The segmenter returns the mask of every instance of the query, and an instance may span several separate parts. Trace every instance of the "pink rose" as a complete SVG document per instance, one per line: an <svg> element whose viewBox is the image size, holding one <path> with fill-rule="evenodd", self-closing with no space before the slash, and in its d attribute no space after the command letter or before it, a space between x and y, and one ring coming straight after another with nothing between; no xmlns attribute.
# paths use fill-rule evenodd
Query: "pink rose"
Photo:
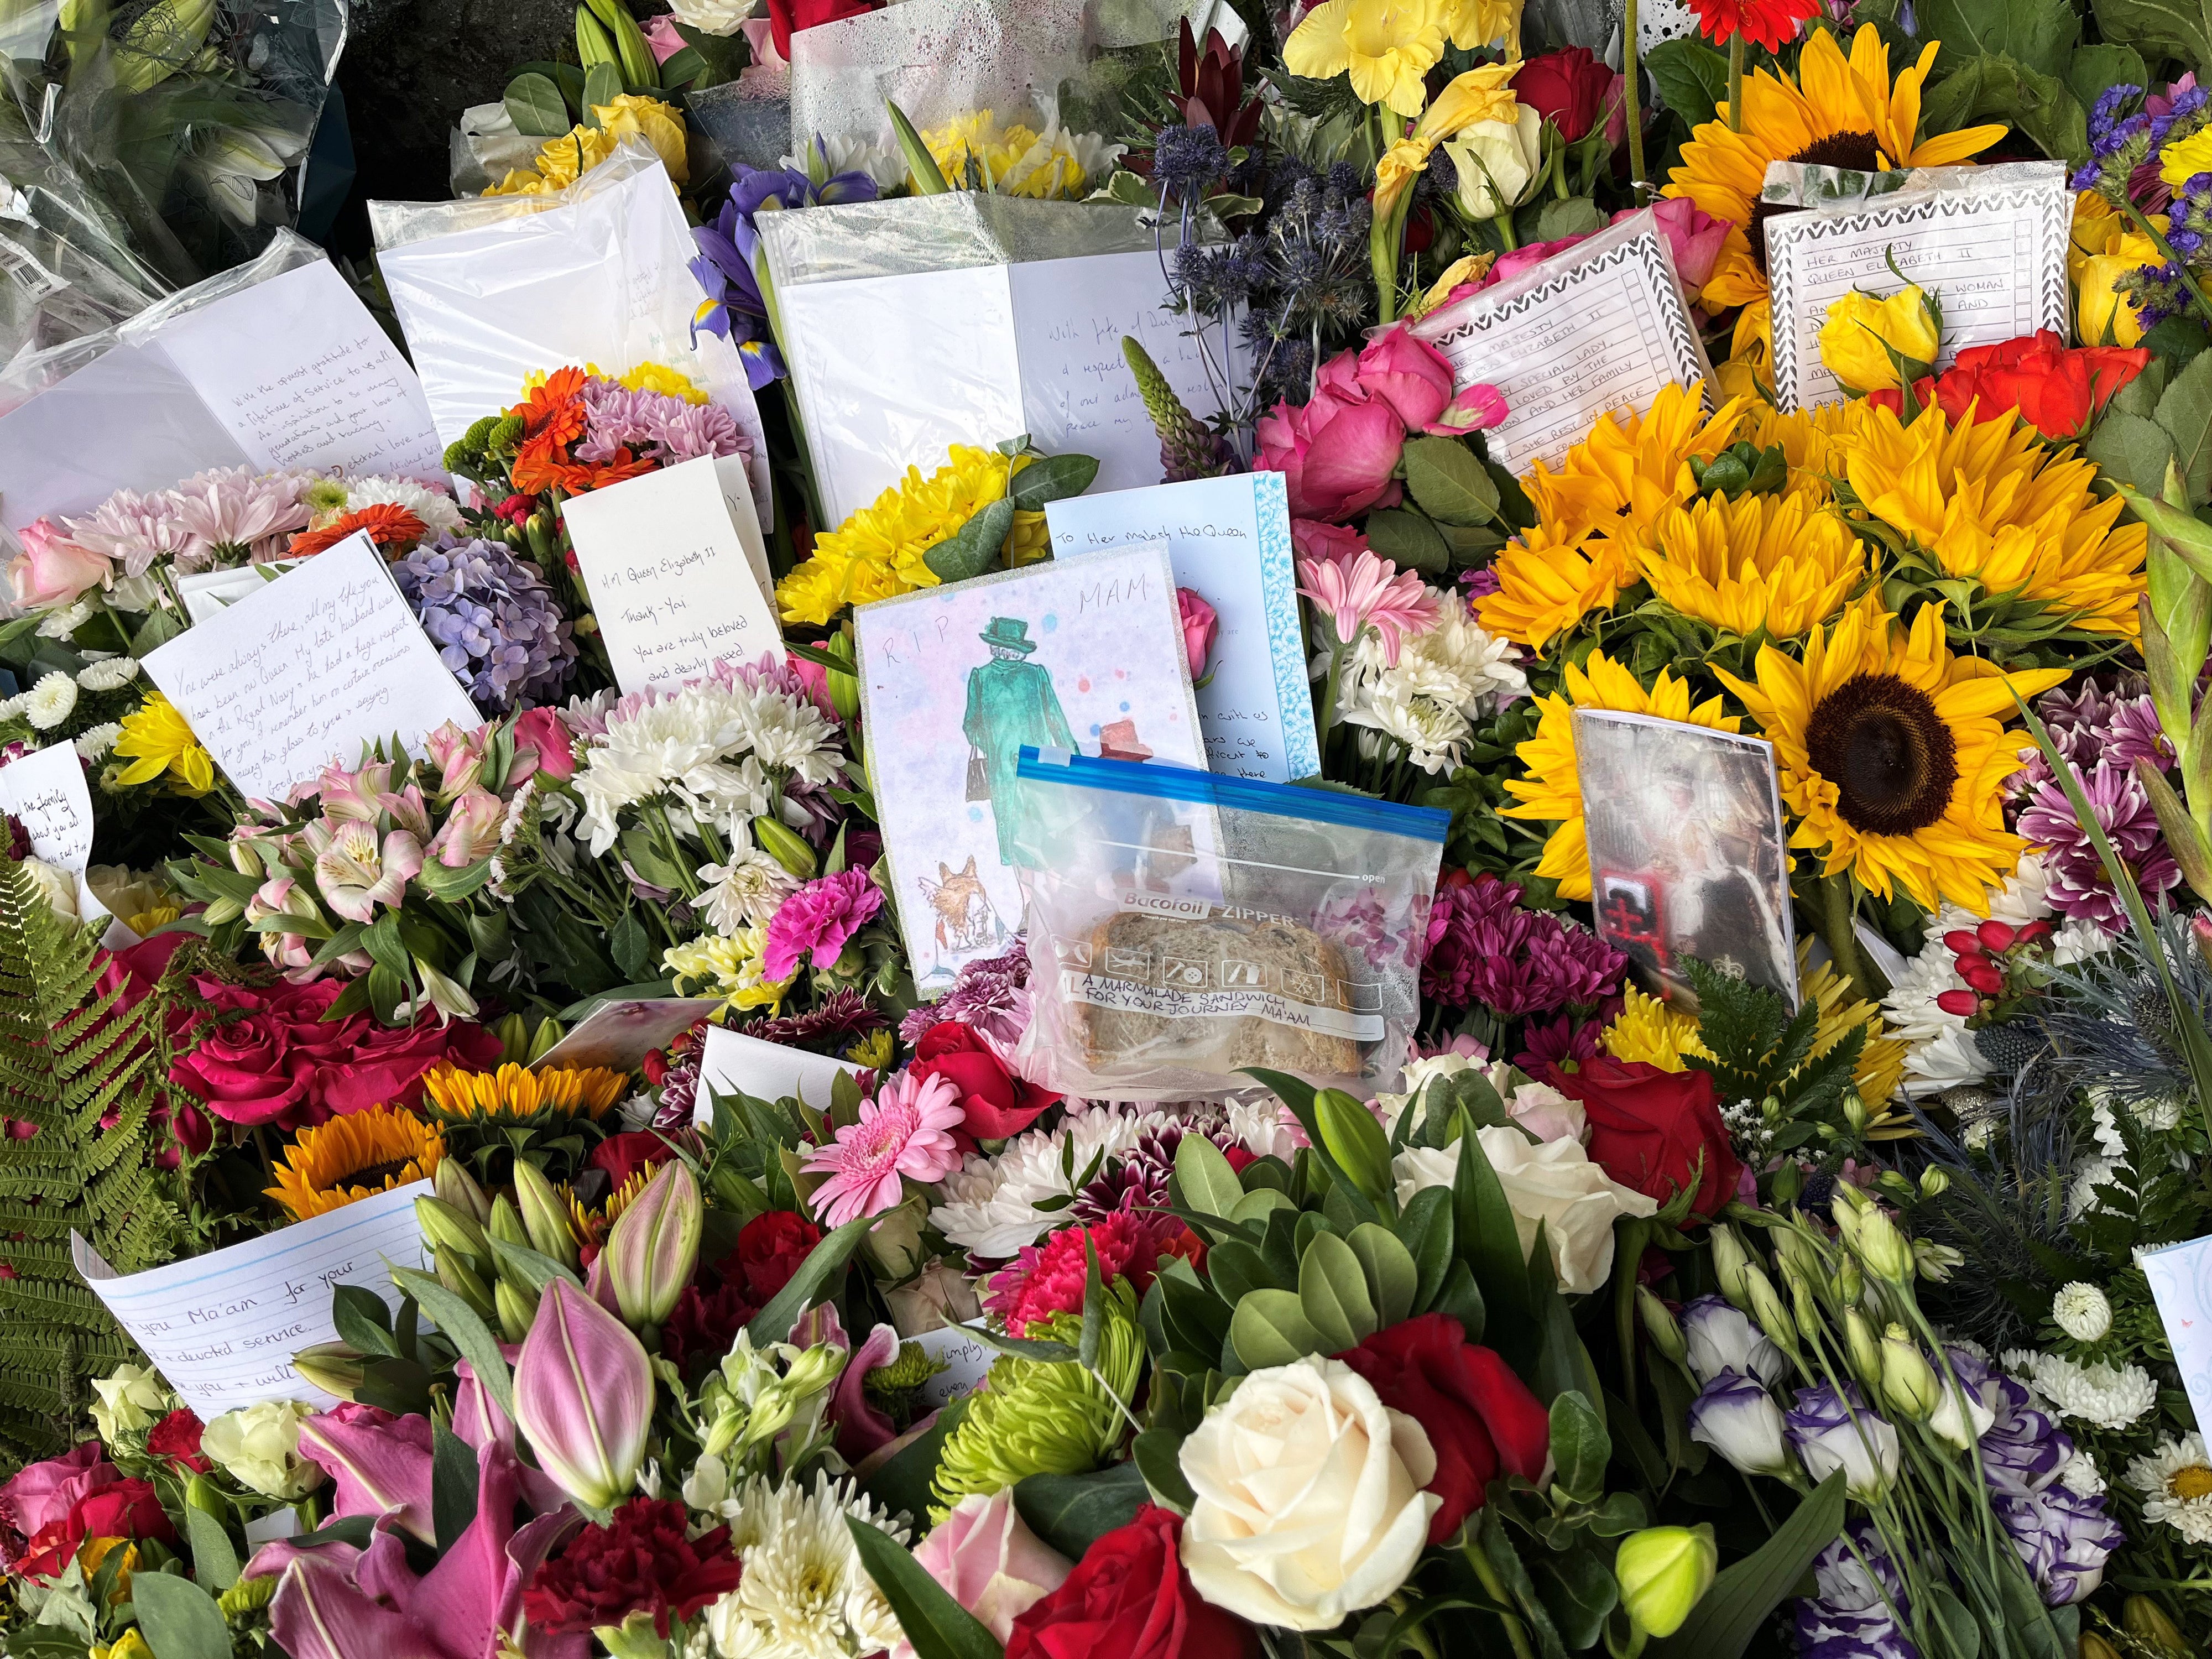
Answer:
<svg viewBox="0 0 2212 1659"><path fill-rule="evenodd" d="M1365 535L1358 530L1311 520L1294 519L1292 522L1292 538L1297 556L1302 559L1325 559L1340 565L1349 565L1359 553L1369 550Z"/></svg>
<svg viewBox="0 0 2212 1659"><path fill-rule="evenodd" d="M18 535L24 550L7 568L17 604L27 606L58 607L68 605L94 586L105 586L112 576L112 566L106 557L74 544L52 520L42 517L24 526Z"/></svg>
<svg viewBox="0 0 2212 1659"><path fill-rule="evenodd" d="M550 708L537 708L526 712L515 720L514 736L518 754L526 748L535 751L534 769L556 781L566 781L574 774L574 737L556 710ZM512 789L529 774L512 771L507 782Z"/></svg>
<svg viewBox="0 0 2212 1659"><path fill-rule="evenodd" d="M170 1067L170 1079L216 1115L233 1123L293 1128L320 1122L331 1114L317 1109L311 1098L317 1067L349 1054L355 1036L371 1023L363 1016L325 1022L321 1017L344 988L334 980L304 986L284 982L263 989L236 986L204 977L195 980L195 988L218 1015L234 1016L198 1025L196 1041L180 1051Z"/></svg>
<svg viewBox="0 0 2212 1659"><path fill-rule="evenodd" d="M1407 428L1395 410L1359 386L1356 376L1357 353L1347 349L1322 368L1311 401L1297 409L1282 401L1255 425L1261 467L1284 473L1291 516L1340 522L1370 507L1395 503L1401 493L1392 477L1403 447Z"/></svg>
<svg viewBox="0 0 2212 1659"><path fill-rule="evenodd" d="M1480 285L1484 289L1494 288L1523 275L1545 260L1575 246L1585 237L1577 235L1547 242L1528 244L1503 254L1493 264Z"/></svg>
<svg viewBox="0 0 2212 1659"><path fill-rule="evenodd" d="M1205 678L1207 659L1218 629L1218 615L1213 607L1194 590L1179 586L1176 591L1178 610L1190 675L1194 683Z"/></svg>
<svg viewBox="0 0 2212 1659"><path fill-rule="evenodd" d="M1408 429L1425 429L1436 422L1453 396L1454 370L1449 362L1435 347L1414 337L1402 323L1380 334L1359 351L1357 361L1358 384L1371 396L1388 403Z"/></svg>
<svg viewBox="0 0 2212 1659"><path fill-rule="evenodd" d="M105 1461L100 1442L90 1440L80 1443L66 1455L26 1466L0 1489L0 1526L26 1539L54 1523L64 1521L83 1498L122 1479L118 1471ZM0 1534L0 1555L13 1557L5 1548L5 1536Z"/></svg>
<svg viewBox="0 0 2212 1659"><path fill-rule="evenodd" d="M1693 295L1709 280L1723 245L1733 225L1731 222L1705 214L1686 198L1662 199L1651 208L1659 229L1666 240L1680 279ZM1615 214L1613 223L1631 216L1632 210Z"/></svg>
<svg viewBox="0 0 2212 1659"><path fill-rule="evenodd" d="M1066 1581L1073 1565L1036 1537L1022 1519L1012 1501L1012 1486L991 1495L969 1494L915 1547L915 1559L947 1592L1002 1643L1011 1636L1015 1619Z"/></svg>
<svg viewBox="0 0 2212 1659"><path fill-rule="evenodd" d="M676 29L674 17L663 14L647 20L641 25L641 31L657 64L665 64L677 52L684 49L686 44Z"/></svg>
<svg viewBox="0 0 2212 1659"><path fill-rule="evenodd" d="M447 868L464 868L489 856L497 850L506 811L505 804L497 797L483 789L471 788L453 803L447 819L428 848L430 855Z"/></svg>

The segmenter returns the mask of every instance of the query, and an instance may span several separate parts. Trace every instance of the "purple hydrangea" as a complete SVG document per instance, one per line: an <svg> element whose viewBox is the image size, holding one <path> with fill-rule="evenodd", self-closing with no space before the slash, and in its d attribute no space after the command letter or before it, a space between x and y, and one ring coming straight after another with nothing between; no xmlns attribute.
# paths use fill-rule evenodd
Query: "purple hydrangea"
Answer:
<svg viewBox="0 0 2212 1659"><path fill-rule="evenodd" d="M1519 885L1486 873L1473 882L1440 890L1430 915L1422 993L1448 1007L1464 1008L1480 1003L1504 1020L1595 1005L1618 993L1628 958L1595 934L1547 913L1521 908Z"/></svg>
<svg viewBox="0 0 2212 1659"><path fill-rule="evenodd" d="M539 569L496 541L472 540L454 544L422 545L391 567L401 592L447 665L487 715L507 714L523 702L545 702L556 696L579 659L571 629Z"/></svg>
<svg viewBox="0 0 2212 1659"><path fill-rule="evenodd" d="M1800 1659L1919 1659L1918 1650L1898 1624L1898 1614L1910 1617L1911 1609L1903 1579L1884 1550L1871 1521L1855 1520L1814 1559L1817 1594L1796 1603L1795 1631Z"/></svg>

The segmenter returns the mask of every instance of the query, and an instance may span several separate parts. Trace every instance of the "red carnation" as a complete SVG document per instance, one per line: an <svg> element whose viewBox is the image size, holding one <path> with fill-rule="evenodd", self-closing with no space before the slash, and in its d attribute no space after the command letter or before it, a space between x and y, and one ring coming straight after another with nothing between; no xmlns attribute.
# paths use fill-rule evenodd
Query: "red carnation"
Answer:
<svg viewBox="0 0 2212 1659"><path fill-rule="evenodd" d="M147 1443L149 1455L167 1460L173 1466L195 1473L208 1473L210 1462L200 1451L204 1424L190 1408L180 1408L170 1413L149 1432Z"/></svg>
<svg viewBox="0 0 2212 1659"><path fill-rule="evenodd" d="M785 1287L823 1237L820 1228L793 1212L770 1211L747 1223L738 1233L733 1261L738 1273L732 1274L732 1260L726 1257L720 1269L726 1277L742 1277L746 1292L755 1302L763 1306Z"/></svg>
<svg viewBox="0 0 2212 1659"><path fill-rule="evenodd" d="M529 1624L549 1635L585 1633L598 1626L621 1626L633 1612L650 1612L658 1637L667 1638L672 1620L687 1619L738 1584L741 1565L729 1545L730 1528L721 1525L696 1539L686 1538L687 1511L679 1501L638 1498L615 1509L610 1525L587 1524L561 1553L540 1565L522 1598Z"/></svg>

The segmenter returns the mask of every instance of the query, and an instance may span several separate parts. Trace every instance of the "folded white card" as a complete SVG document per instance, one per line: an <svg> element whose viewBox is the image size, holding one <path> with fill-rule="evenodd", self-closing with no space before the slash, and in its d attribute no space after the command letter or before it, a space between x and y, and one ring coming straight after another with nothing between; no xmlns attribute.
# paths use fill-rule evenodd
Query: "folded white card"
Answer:
<svg viewBox="0 0 2212 1659"><path fill-rule="evenodd" d="M1278 471L1258 472L1065 498L1045 507L1054 552L1060 560L1155 538L1167 542L1177 586L1192 590L1216 611L1218 628L1196 695L1210 771L1281 782L1316 775L1321 767L1301 624L1285 482Z"/></svg>
<svg viewBox="0 0 2212 1659"><path fill-rule="evenodd" d="M2069 326L2067 261L2073 210L2064 162L2038 162L1914 170L1900 189L1859 203L1776 213L1765 220L1765 234L1772 302L1775 393L1781 408L1796 410L1840 398L1841 385L1820 358L1819 335L1832 301L1856 289L1887 296L1909 282L1942 297L1944 349L1936 368L1948 367L1960 349Z"/></svg>
<svg viewBox="0 0 2212 1659"><path fill-rule="evenodd" d="M17 820L29 837L32 856L78 878L79 917L89 921L106 913L82 882L94 844L94 820L83 764L72 744L64 741L0 765L0 815Z"/></svg>
<svg viewBox="0 0 2212 1659"><path fill-rule="evenodd" d="M149 653L143 665L149 677L179 710L220 768L247 798L276 799L332 763L351 769L366 743L397 737L410 753L421 753L422 738L449 720L471 730L482 718L409 609L379 551L365 532L356 532Z"/></svg>
<svg viewBox="0 0 2212 1659"><path fill-rule="evenodd" d="M1517 276L1441 308L1413 325L1412 333L1438 349L1454 365L1455 388L1489 383L1503 393L1507 417L1485 434L1492 459L1516 475L1538 460L1553 466L1603 416L1625 408L1644 413L1666 386L1711 380L1711 368L1690 316L1666 240L1649 210L1611 226Z"/></svg>
<svg viewBox="0 0 2212 1659"><path fill-rule="evenodd" d="M695 1102L694 1121L702 1125L712 1123L714 1093L741 1092L768 1102L794 1097L820 1112L830 1109L835 1079L840 1073L856 1076L860 1068L842 1060L764 1041L718 1026L706 1030Z"/></svg>
<svg viewBox="0 0 2212 1659"><path fill-rule="evenodd" d="M2149 1285L2200 1431L2212 1433L2212 1236L2144 1252L2138 1261Z"/></svg>
<svg viewBox="0 0 2212 1659"><path fill-rule="evenodd" d="M562 516L618 685L625 694L655 686L672 688L703 674L717 659L757 662L764 653L781 661L785 653L777 623L754 573L751 556L760 536L749 512L732 516L712 457L703 457L568 498Z"/></svg>
<svg viewBox="0 0 2212 1659"><path fill-rule="evenodd" d="M625 999L602 1003L532 1065L532 1069L605 1067L628 1072L636 1069L648 1053L664 1048L683 1032L713 1012L720 1005L714 999Z"/></svg>
<svg viewBox="0 0 2212 1659"><path fill-rule="evenodd" d="M173 577L179 598L182 600L190 623L195 625L205 622L240 599L252 594L299 563L298 560L285 559L262 563L191 573Z"/></svg>
<svg viewBox="0 0 2212 1659"><path fill-rule="evenodd" d="M220 1250L122 1276L79 1234L70 1235L76 1269L179 1396L205 1421L223 1412L273 1400L301 1400L327 1407L333 1398L301 1378L291 1363L294 1353L337 1338L331 1291L341 1284L362 1286L398 1308L390 1267L422 1266L422 1239L413 1201L432 1191L429 1182L417 1182Z"/></svg>
<svg viewBox="0 0 2212 1659"><path fill-rule="evenodd" d="M917 1403L924 1408L939 1408L973 1391L988 1371L999 1352L979 1340L970 1324L944 1326L912 1338L929 1358L943 1362L946 1368L930 1377L917 1392Z"/></svg>

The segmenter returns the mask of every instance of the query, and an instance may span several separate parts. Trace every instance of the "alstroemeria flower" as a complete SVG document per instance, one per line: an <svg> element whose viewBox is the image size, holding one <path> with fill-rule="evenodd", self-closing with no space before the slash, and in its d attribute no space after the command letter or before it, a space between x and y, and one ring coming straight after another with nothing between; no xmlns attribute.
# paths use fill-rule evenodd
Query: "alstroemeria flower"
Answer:
<svg viewBox="0 0 2212 1659"><path fill-rule="evenodd" d="M480 789L470 788L452 805L447 821L429 846L429 854L442 866L451 868L463 868L490 855L497 850L507 808L496 796Z"/></svg>
<svg viewBox="0 0 2212 1659"><path fill-rule="evenodd" d="M310 840L320 841L314 861L315 883L325 902L340 916L365 924L372 921L378 903L396 908L403 898L407 882L422 869L424 861L422 843L410 830L394 830L380 840L369 823L349 819L331 831L319 825L310 826Z"/></svg>

